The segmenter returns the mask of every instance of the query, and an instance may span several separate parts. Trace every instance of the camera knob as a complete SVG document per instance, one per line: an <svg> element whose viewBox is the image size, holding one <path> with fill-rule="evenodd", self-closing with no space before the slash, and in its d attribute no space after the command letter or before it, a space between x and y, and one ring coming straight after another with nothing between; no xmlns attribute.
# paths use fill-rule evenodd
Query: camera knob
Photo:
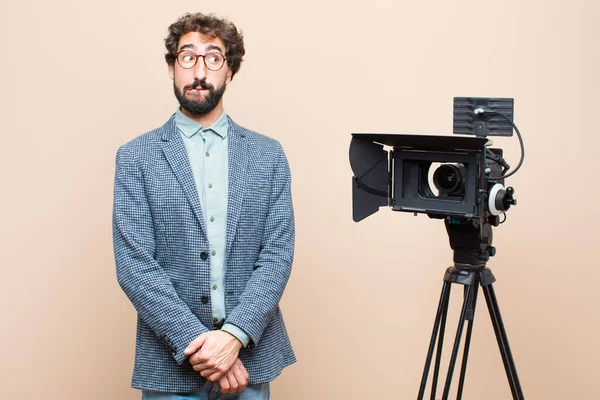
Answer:
<svg viewBox="0 0 600 400"><path fill-rule="evenodd" d="M517 203L516 199L513 197L514 193L514 188L512 187L507 187L504 196L502 200L502 204L503 204L505 210L509 210L507 209L512 205L516 205Z"/></svg>

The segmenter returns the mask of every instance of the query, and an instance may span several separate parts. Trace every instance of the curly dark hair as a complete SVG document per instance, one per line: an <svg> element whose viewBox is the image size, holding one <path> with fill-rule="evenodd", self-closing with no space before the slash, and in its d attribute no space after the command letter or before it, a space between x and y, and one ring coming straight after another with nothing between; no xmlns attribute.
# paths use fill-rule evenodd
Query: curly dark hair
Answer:
<svg viewBox="0 0 600 400"><path fill-rule="evenodd" d="M198 32L212 39L217 37L222 41L226 48L226 58L233 77L239 70L245 51L242 32L237 30L236 26L228 20L220 18L212 14L205 15L201 13L190 14L186 13L175 22L168 27L169 33L165 40L165 46L167 50L165 57L168 64L173 65L176 59L176 55L180 38L184 35L190 32Z"/></svg>

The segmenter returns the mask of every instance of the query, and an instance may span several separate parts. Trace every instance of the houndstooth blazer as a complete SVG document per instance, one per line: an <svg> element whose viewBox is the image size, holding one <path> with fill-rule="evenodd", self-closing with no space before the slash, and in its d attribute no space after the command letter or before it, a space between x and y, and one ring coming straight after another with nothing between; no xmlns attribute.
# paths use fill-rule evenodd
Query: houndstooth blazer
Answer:
<svg viewBox="0 0 600 400"><path fill-rule="evenodd" d="M172 116L163 126L140 136L118 149L116 160L113 221L113 237L118 282L138 312L135 358L132 386L141 389L168 392L184 392L199 389L205 381L191 366L183 352L190 342L204 332L214 329L210 296L210 249L200 202L185 148ZM236 325L250 336L251 344L238 355L249 374L251 384L269 382L279 375L284 367L296 361L278 304L290 275L294 249L294 221L290 189L290 170L280 142L239 126L230 119L228 136L229 170L225 288L226 322Z"/></svg>

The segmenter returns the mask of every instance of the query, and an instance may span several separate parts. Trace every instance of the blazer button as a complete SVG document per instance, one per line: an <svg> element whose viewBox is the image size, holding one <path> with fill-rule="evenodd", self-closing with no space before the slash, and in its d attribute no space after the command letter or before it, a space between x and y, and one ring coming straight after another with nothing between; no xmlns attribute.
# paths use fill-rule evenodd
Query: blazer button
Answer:
<svg viewBox="0 0 600 400"><path fill-rule="evenodd" d="M201 299L202 304L206 304L210 301L209 300L208 296L202 296Z"/></svg>
<svg viewBox="0 0 600 400"><path fill-rule="evenodd" d="M208 254L206 252L202 252L200 256L202 260L206 260L208 258Z"/></svg>

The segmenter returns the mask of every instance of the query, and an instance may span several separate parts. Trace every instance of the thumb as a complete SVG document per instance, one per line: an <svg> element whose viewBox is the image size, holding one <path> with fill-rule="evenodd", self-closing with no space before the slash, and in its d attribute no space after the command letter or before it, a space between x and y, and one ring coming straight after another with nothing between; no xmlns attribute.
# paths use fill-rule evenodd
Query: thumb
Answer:
<svg viewBox="0 0 600 400"><path fill-rule="evenodd" d="M188 356L196 352L203 344L206 338L206 333L203 333L189 344L184 351L184 355Z"/></svg>

